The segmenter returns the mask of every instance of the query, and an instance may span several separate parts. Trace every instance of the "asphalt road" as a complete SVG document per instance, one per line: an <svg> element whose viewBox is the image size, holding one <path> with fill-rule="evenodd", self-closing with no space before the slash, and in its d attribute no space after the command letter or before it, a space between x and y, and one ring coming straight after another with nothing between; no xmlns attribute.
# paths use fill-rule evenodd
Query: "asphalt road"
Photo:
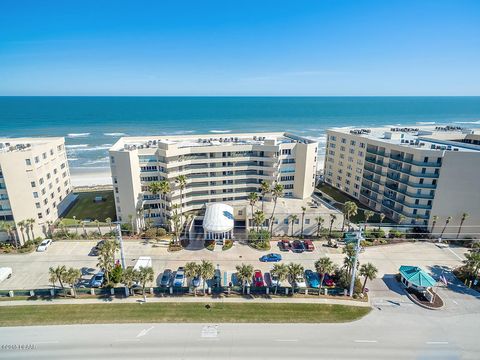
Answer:
<svg viewBox="0 0 480 360"><path fill-rule="evenodd" d="M346 359L478 359L480 344L477 339L480 320L480 314L460 312L456 314L429 311L415 307L385 306L380 310L376 308L366 317L354 323L336 324L135 324L115 325L86 325L0 328L0 358L17 359L87 359L110 358L121 359L150 358L181 359L301 359L305 358ZM29 345L35 348L28 350L6 350L4 345Z"/></svg>

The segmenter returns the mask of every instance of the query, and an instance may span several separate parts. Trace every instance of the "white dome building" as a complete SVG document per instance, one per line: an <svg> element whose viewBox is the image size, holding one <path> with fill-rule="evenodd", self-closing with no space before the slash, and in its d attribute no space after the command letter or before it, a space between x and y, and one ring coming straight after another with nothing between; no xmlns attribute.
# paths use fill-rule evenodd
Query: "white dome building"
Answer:
<svg viewBox="0 0 480 360"><path fill-rule="evenodd" d="M233 239L234 220L233 207L222 203L211 203L206 205L205 215L203 220L204 238L206 240L219 240L222 242L227 239Z"/></svg>

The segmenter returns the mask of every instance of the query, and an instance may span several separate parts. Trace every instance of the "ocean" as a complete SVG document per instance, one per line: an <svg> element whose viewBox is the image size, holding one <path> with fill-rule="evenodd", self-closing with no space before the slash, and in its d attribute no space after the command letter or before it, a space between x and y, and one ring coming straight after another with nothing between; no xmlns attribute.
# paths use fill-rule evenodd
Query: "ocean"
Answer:
<svg viewBox="0 0 480 360"><path fill-rule="evenodd" d="M332 127L396 125L453 124L466 127L480 127L480 97L0 97L0 137L40 136L65 136L71 172L105 169L109 167L107 149L121 136L132 135L199 134L203 133L222 134L233 132L274 131L290 131L319 141L320 156L323 152L325 141L325 129Z"/></svg>

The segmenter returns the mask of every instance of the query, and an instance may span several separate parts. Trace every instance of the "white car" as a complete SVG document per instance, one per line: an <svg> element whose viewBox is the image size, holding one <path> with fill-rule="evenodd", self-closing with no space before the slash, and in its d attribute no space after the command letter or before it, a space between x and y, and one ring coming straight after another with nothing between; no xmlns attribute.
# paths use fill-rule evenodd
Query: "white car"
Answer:
<svg viewBox="0 0 480 360"><path fill-rule="evenodd" d="M305 279L303 276L304 275L302 275L298 277L293 281L291 281L292 285L293 285L298 288L305 288L307 287Z"/></svg>
<svg viewBox="0 0 480 360"><path fill-rule="evenodd" d="M50 245L51 245L52 241L51 239L44 239L37 248L37 252L43 252L47 250Z"/></svg>
<svg viewBox="0 0 480 360"><path fill-rule="evenodd" d="M1 282L11 277L12 273L12 268L8 267L0 267L0 282Z"/></svg>

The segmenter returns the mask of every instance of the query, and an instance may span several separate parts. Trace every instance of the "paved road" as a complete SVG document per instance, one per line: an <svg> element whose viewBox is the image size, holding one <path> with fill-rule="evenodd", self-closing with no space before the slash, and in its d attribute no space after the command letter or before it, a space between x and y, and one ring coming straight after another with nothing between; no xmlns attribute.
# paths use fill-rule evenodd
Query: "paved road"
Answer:
<svg viewBox="0 0 480 360"><path fill-rule="evenodd" d="M344 324L200 324L138 324L116 325L84 325L35 327L0 328L0 345L17 344L34 344L35 350L0 350L0 358L19 359L33 358L38 359L113 358L117 359L150 358L181 359L296 359L311 358L344 359L478 359L480 344L477 340L479 313L451 315L414 308L386 307L381 310L375 309L371 314L357 322Z"/></svg>

